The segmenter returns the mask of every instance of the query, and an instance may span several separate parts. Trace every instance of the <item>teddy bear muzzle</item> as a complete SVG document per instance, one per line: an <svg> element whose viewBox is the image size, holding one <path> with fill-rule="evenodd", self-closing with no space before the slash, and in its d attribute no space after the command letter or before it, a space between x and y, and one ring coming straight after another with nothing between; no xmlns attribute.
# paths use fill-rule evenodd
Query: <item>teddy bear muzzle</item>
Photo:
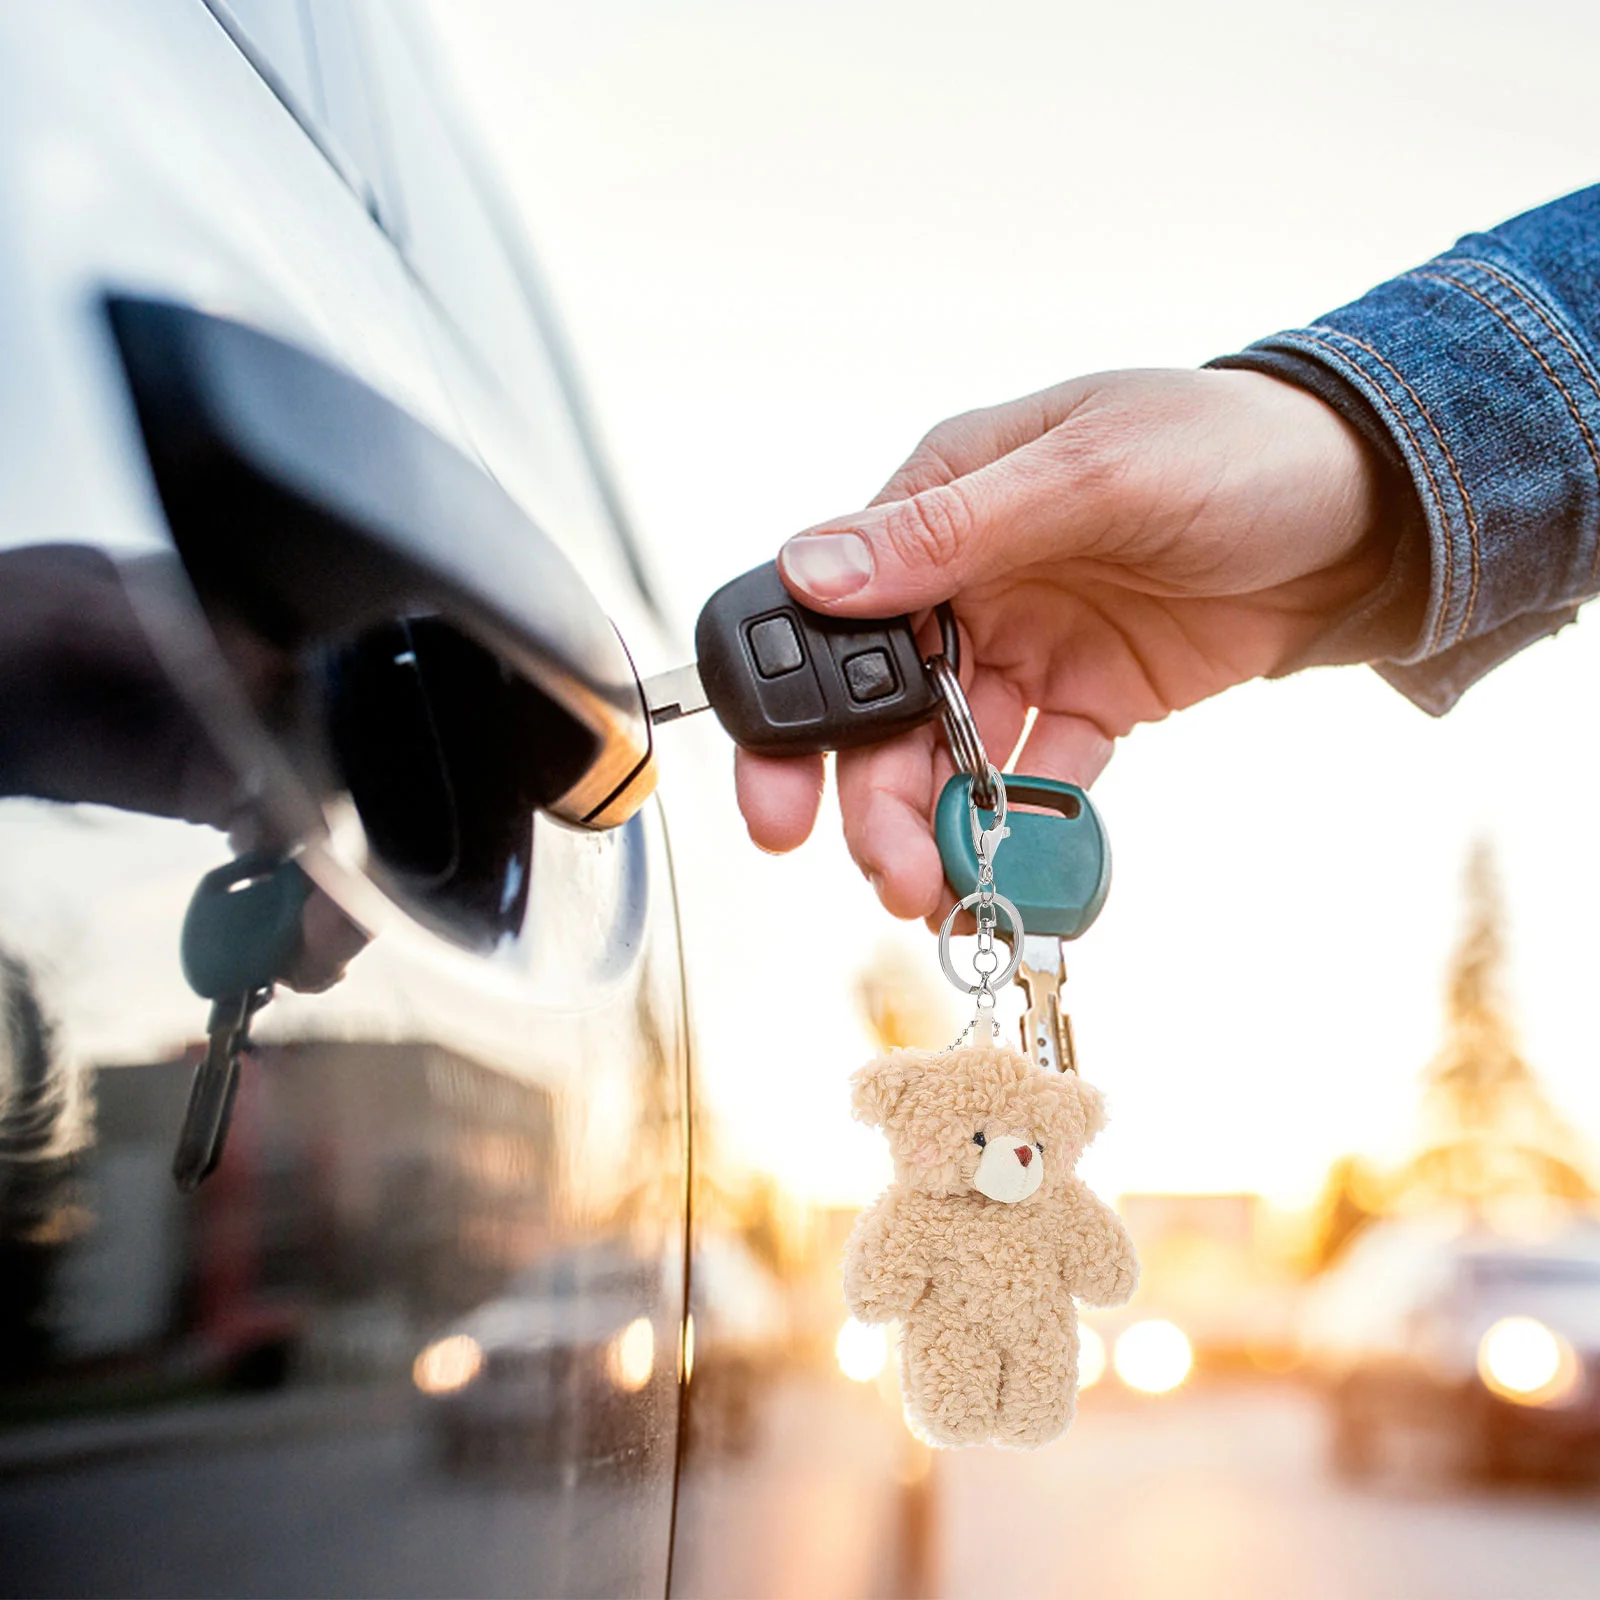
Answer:
<svg viewBox="0 0 1600 1600"><path fill-rule="evenodd" d="M1042 1184L1044 1156L1026 1135L988 1135L973 1180L973 1187L987 1198L1004 1203L1015 1203L1033 1195Z"/></svg>

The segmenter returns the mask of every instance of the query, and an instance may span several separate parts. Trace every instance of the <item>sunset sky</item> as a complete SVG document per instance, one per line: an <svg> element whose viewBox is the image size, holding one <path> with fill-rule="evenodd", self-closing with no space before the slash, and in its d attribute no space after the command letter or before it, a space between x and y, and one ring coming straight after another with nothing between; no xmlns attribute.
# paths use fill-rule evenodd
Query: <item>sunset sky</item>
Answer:
<svg viewBox="0 0 1600 1600"><path fill-rule="evenodd" d="M1508 10L1482 0L1073 4L844 3L527 5L521 0L452 0L437 7L451 65L530 222L683 640L710 588L770 555L788 532L864 502L932 423L1100 367L1193 364L1335 306L1473 230L1600 177L1592 85L1600 9L1541 0ZM1460 865L1474 835L1494 841L1510 902L1514 1003L1528 1051L1561 1105L1600 1141L1599 856L1593 846L1600 736L1600 622L1530 651L1435 724L1361 668L1253 687L1130 738L1095 791L1113 837L1117 873L1106 913L1069 962L1084 1071L1109 1091L1115 1119L1089 1169L1102 1189L1256 1187L1289 1202L1306 1197L1339 1150L1397 1151L1411 1131L1418 1075L1437 1041L1440 981L1458 913ZM869 1049L849 996L853 973L887 941L938 980L933 938L884 915L846 860L832 813L800 856L761 857L735 814L727 742L709 719L663 733L664 793L679 852L707 1090L748 1155L817 1197L860 1198L882 1177L877 1139L847 1123L844 1078Z"/></svg>

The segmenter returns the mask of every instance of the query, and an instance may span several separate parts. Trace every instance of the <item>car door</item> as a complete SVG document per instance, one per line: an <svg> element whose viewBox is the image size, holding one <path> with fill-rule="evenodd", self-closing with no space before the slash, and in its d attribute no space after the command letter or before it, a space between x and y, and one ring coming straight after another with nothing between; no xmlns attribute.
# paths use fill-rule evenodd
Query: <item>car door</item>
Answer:
<svg viewBox="0 0 1600 1600"><path fill-rule="evenodd" d="M683 1353L687 1035L670 863L648 786L648 739L627 659L580 569L628 568L627 551L562 507L605 500L566 413L496 422L463 406L453 341L402 242L403 168L384 169L382 128L365 122L368 15L316 0L275 35L244 8L158 3L17 8L1 20L0 203L8 224L0 326L18 334L0 391L0 955L0 1587L12 1593L657 1594L666 1588ZM178 1192L169 1167L208 1016L177 958L185 908L200 876L247 844L296 853L315 886L308 918L355 922L371 940L325 993L279 992L256 1017L221 1166L193 1195ZM532 507L537 483L570 482Z"/></svg>

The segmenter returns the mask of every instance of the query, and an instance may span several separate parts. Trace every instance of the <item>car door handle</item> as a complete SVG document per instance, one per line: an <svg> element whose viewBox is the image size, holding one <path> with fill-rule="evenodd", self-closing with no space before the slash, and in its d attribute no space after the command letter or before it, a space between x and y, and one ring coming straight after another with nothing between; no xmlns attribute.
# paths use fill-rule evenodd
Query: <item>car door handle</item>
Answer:
<svg viewBox="0 0 1600 1600"><path fill-rule="evenodd" d="M109 311L157 485L178 549L197 584L223 592L248 620L279 644L335 643L403 616L443 616L545 695L587 732L581 760L563 774L564 788L543 807L566 822L593 829L614 827L635 813L654 787L650 725L637 675L616 631L569 560L482 467L418 420L347 372L311 352L248 326L176 303L111 297Z"/></svg>

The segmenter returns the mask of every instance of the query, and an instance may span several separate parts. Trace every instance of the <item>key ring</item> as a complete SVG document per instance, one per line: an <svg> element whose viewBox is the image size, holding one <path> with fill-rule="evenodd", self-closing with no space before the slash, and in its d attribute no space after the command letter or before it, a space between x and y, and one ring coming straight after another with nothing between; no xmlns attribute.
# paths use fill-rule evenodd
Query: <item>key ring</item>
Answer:
<svg viewBox="0 0 1600 1600"><path fill-rule="evenodd" d="M975 995L1006 987L1015 976L1023 957L1022 922L1016 907L1007 897L995 891L978 890L968 895L953 907L941 927L938 946L941 968L952 985L969 994ZM1011 959L1000 973L981 974L977 984L967 984L956 971L950 952L951 929L957 915L986 899L1005 914L1013 935Z"/></svg>
<svg viewBox="0 0 1600 1600"><path fill-rule="evenodd" d="M927 659L925 666L942 700L942 715L946 736L957 765L972 781L974 799L981 808L989 809L996 803L989 776L993 771L969 705L955 670L945 655L937 654Z"/></svg>

